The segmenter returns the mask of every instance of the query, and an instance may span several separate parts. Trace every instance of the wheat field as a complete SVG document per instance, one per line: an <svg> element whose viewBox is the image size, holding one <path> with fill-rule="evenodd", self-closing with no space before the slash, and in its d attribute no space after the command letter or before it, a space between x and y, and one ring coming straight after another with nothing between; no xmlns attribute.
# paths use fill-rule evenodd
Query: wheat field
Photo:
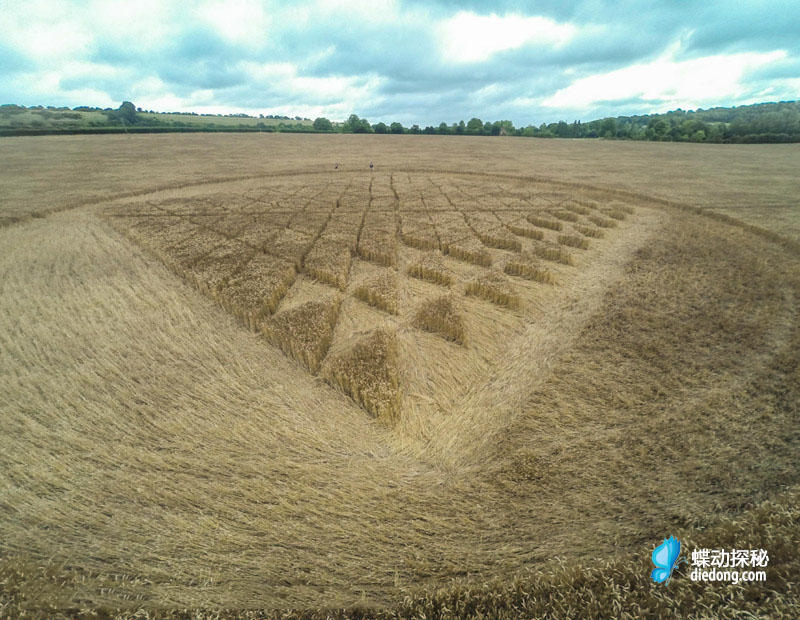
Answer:
<svg viewBox="0 0 800 620"><path fill-rule="evenodd" d="M799 556L775 537L797 537L800 377L800 226L793 169L800 161L795 145L731 146L427 137L291 135L178 135L35 138L1 140L0 273L0 582L2 614L47 617L97 612L120 617L198 617L225 609L224 615L429 617L547 615L546 601L596 617L672 610L693 617L760 608L746 588L699 591L686 579L674 581L681 595L667 600L645 581L652 544L672 532L707 546L719 541L772 544L776 558L760 607L791 618L800 604L790 578ZM598 562L607 563L608 580L592 572ZM638 582L633 594L620 584Z"/></svg>

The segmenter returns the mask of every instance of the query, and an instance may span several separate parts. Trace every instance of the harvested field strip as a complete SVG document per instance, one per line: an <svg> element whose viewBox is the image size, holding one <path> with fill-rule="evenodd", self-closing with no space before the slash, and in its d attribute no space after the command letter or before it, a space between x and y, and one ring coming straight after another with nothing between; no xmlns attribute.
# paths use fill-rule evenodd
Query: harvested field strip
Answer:
<svg viewBox="0 0 800 620"><path fill-rule="evenodd" d="M596 200L585 198L577 198L573 197L568 200L566 204L575 205L593 210L599 209L600 205ZM581 214L585 215L588 213L583 213Z"/></svg>
<svg viewBox="0 0 800 620"><path fill-rule="evenodd" d="M592 209L588 207L578 203L572 203L567 203L563 205L562 204L563 208L576 214L583 215L588 215L592 213Z"/></svg>
<svg viewBox="0 0 800 620"><path fill-rule="evenodd" d="M256 253L253 249L237 241L225 241L207 253L186 270L185 275L195 286L203 292L213 296L218 289L223 286L243 268Z"/></svg>
<svg viewBox="0 0 800 620"><path fill-rule="evenodd" d="M307 219L307 213L310 205L315 204L315 200L320 196L330 191L330 188L320 188L304 201L300 209L293 208L286 226L291 229L299 220Z"/></svg>
<svg viewBox="0 0 800 620"><path fill-rule="evenodd" d="M411 231L403 231L400 236L403 243L408 246L423 250L430 249L439 249L439 242L433 231L409 230Z"/></svg>
<svg viewBox="0 0 800 620"><path fill-rule="evenodd" d="M612 219L610 219L595 215L592 215L587 218L590 222L602 228L612 228L617 226L617 222Z"/></svg>
<svg viewBox="0 0 800 620"><path fill-rule="evenodd" d="M365 260L389 267L396 267L396 243L394 235L388 233L383 231L363 231L358 244L358 256Z"/></svg>
<svg viewBox="0 0 800 620"><path fill-rule="evenodd" d="M626 219L626 213L621 210L617 209L608 209L603 211L607 215L612 218L617 220L622 221Z"/></svg>
<svg viewBox="0 0 800 620"><path fill-rule="evenodd" d="M469 296L476 296L491 302L497 305L512 309L520 308L521 300L510 281L502 273L493 271L488 271L467 283L465 294Z"/></svg>
<svg viewBox="0 0 800 620"><path fill-rule="evenodd" d="M428 254L417 262L409 266L407 273L413 277L443 286L450 286L453 281L452 275L448 271L443 261L439 255L435 254Z"/></svg>
<svg viewBox="0 0 800 620"><path fill-rule="evenodd" d="M332 285L344 291L347 285L348 276L351 264L351 254L348 248L323 237L317 240L303 261L305 273L321 282Z"/></svg>
<svg viewBox="0 0 800 620"><path fill-rule="evenodd" d="M267 221L259 219L254 222L249 228L243 231L239 237L239 240L264 253L267 249L281 233L283 229Z"/></svg>
<svg viewBox="0 0 800 620"><path fill-rule="evenodd" d="M284 353L303 364L313 373L317 373L330 345L338 315L340 300L336 298L325 300L307 302L297 307L276 314L264 323L263 333L272 344L282 349Z"/></svg>
<svg viewBox="0 0 800 620"><path fill-rule="evenodd" d="M429 205L424 196L420 196L420 200L422 204L424 210L427 216L429 225L431 228L436 239L437 245L436 249L441 250L441 239L438 231L436 227L435 222L433 215L434 211ZM398 210L399 208L399 202L398 204Z"/></svg>
<svg viewBox="0 0 800 620"><path fill-rule="evenodd" d="M550 246L536 245L529 251L534 257L567 265L572 265L574 264L572 256L565 248L556 246Z"/></svg>
<svg viewBox="0 0 800 620"><path fill-rule="evenodd" d="M557 231L561 231L563 228L563 224L559 221L540 217L535 215L530 214L525 217L530 223L541 228L544 228Z"/></svg>
<svg viewBox="0 0 800 620"><path fill-rule="evenodd" d="M506 227L514 234L528 238L539 240L542 240L544 237L544 232L540 229L521 226L513 224L510 224Z"/></svg>
<svg viewBox="0 0 800 620"><path fill-rule="evenodd" d="M416 311L412 324L416 327L440 335L446 339L462 345L466 343L466 329L463 317L457 309L452 295L444 295L439 297L425 301Z"/></svg>
<svg viewBox="0 0 800 620"><path fill-rule="evenodd" d="M524 278L529 280L552 285L556 284L556 278L550 271L530 262L510 261L504 267L504 272L510 275Z"/></svg>
<svg viewBox="0 0 800 620"><path fill-rule="evenodd" d="M483 248L473 244L467 245L460 243L448 243L443 245L443 249L444 253L457 259L463 261L473 264L488 267L492 265L492 259L490 254Z"/></svg>
<svg viewBox="0 0 800 620"><path fill-rule="evenodd" d="M301 271L303 259L311 248L314 242L314 237L310 235L305 234L289 229L284 229L274 240L266 245L265 252L278 258L290 260L295 266L296 270Z"/></svg>
<svg viewBox="0 0 800 620"><path fill-rule="evenodd" d="M494 248L508 250L517 252L521 251L521 245L520 241L511 235L506 233L504 229L499 229L489 232L479 232L477 236L484 245Z"/></svg>
<svg viewBox="0 0 800 620"><path fill-rule="evenodd" d="M589 249L589 242L586 238L576 235L559 235L557 239L559 244L571 247L585 250Z"/></svg>
<svg viewBox="0 0 800 620"><path fill-rule="evenodd" d="M603 238L604 234L602 230L598 228L590 226L580 225L575 224L573 227L579 233L586 237L595 238Z"/></svg>
<svg viewBox="0 0 800 620"><path fill-rule="evenodd" d="M579 218L577 214L567 211L551 211L550 215L560 220L571 222L577 222Z"/></svg>
<svg viewBox="0 0 800 620"><path fill-rule="evenodd" d="M356 247L360 247L361 238L368 213L372 205L373 198L372 189L374 179L371 175L368 190L368 199L361 212L361 217L356 236Z"/></svg>
<svg viewBox="0 0 800 620"><path fill-rule="evenodd" d="M394 422L400 413L400 397L398 383L398 351L395 333L384 329L376 329L358 342L349 350L330 359L324 370L325 378L333 385L337 386L372 415L388 423Z"/></svg>
<svg viewBox="0 0 800 620"><path fill-rule="evenodd" d="M623 212L629 215L633 215L635 212L635 208L630 205L615 201L608 205L610 209Z"/></svg>
<svg viewBox="0 0 800 620"><path fill-rule="evenodd" d="M385 270L381 273L369 279L356 287L353 293L355 297L368 304L385 312L392 314L397 314L398 310L397 288L397 275L392 271Z"/></svg>
<svg viewBox="0 0 800 620"><path fill-rule="evenodd" d="M215 297L227 310L244 321L251 329L255 330L264 316L274 313L280 302L296 279L296 272L293 264L286 261L277 261L272 257L261 254L255 256L226 286L218 291Z"/></svg>

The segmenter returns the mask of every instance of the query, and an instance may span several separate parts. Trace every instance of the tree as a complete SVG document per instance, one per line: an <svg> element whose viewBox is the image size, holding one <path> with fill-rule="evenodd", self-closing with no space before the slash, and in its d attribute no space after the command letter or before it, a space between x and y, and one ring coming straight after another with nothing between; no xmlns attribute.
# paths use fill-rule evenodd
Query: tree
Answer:
<svg viewBox="0 0 800 620"><path fill-rule="evenodd" d="M612 138L616 137L617 129L617 124L615 118L605 118L600 127L600 135L605 138Z"/></svg>
<svg viewBox="0 0 800 620"><path fill-rule="evenodd" d="M559 121L554 131L555 135L559 137L564 138L569 137L570 133L570 128L565 121Z"/></svg>
<svg viewBox="0 0 800 620"><path fill-rule="evenodd" d="M691 135L691 140L694 142L701 142L705 141L706 137L706 134L704 130L700 129L695 132Z"/></svg>
<svg viewBox="0 0 800 620"><path fill-rule="evenodd" d="M355 114L351 114L343 125L344 131L355 132L358 127L360 127L360 121L359 117Z"/></svg>
<svg viewBox="0 0 800 620"><path fill-rule="evenodd" d="M372 128L367 119L361 119L355 114L351 114L347 121L345 122L344 127L345 130L353 133L372 133Z"/></svg>
<svg viewBox="0 0 800 620"><path fill-rule="evenodd" d="M380 122L372 126L372 128L376 134L386 134L388 131L387 125L382 122Z"/></svg>
<svg viewBox="0 0 800 620"><path fill-rule="evenodd" d="M313 128L318 131L329 131L333 130L333 125L329 119L323 117L319 117L314 120L313 124Z"/></svg>
<svg viewBox="0 0 800 620"><path fill-rule="evenodd" d="M121 124L126 125L132 125L138 123L136 108L132 102L124 101L117 110L107 109L102 112L107 118L109 123L115 125Z"/></svg>
<svg viewBox="0 0 800 620"><path fill-rule="evenodd" d="M391 134L400 134L404 133L404 129L401 123L397 122L392 122L389 129Z"/></svg>
<svg viewBox="0 0 800 620"><path fill-rule="evenodd" d="M515 131L512 121L508 120L501 120L494 123L492 135L513 135Z"/></svg>
<svg viewBox="0 0 800 620"><path fill-rule="evenodd" d="M419 125L415 124L414 125L413 124L409 130L409 133L414 134L419 134L420 132L420 130Z"/></svg>
<svg viewBox="0 0 800 620"><path fill-rule="evenodd" d="M137 115L136 108L134 104L128 101L124 101L120 106L117 112L118 117L126 124L135 124L137 121Z"/></svg>
<svg viewBox="0 0 800 620"><path fill-rule="evenodd" d="M467 132L471 134L478 134L482 132L483 128L483 122L478 118L473 118L468 121L466 126Z"/></svg>
<svg viewBox="0 0 800 620"><path fill-rule="evenodd" d="M446 122L441 122L438 129L438 133L444 135L446 135L450 133L450 129Z"/></svg>

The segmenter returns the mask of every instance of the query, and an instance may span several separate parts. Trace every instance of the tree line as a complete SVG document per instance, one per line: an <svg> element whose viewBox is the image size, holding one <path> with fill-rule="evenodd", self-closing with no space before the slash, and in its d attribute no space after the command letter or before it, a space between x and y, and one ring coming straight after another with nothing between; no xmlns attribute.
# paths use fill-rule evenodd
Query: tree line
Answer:
<svg viewBox="0 0 800 620"><path fill-rule="evenodd" d="M508 120L485 122L477 118L450 124L443 122L436 126L430 125L423 128L416 124L406 128L400 122L370 124L368 120L353 114L344 123L336 124L325 118L317 118L312 125L315 130L327 132L393 134L467 135L483 135L492 136L507 135L550 138L593 138L664 141L727 143L800 142L800 102L765 103L735 107L720 107L703 110L685 111L680 109L661 114L609 117L586 122L576 120L570 123L563 121L518 127Z"/></svg>
<svg viewBox="0 0 800 620"><path fill-rule="evenodd" d="M475 116L469 120L422 127L416 124L407 127L398 122L372 124L366 119L352 113L345 122L335 123L321 116L313 121L299 117L270 116L250 117L244 114L216 115L218 119L228 118L235 122L215 123L215 115L188 114L203 119L199 122L184 122L168 114L142 110L126 100L118 109L77 107L71 111L67 108L29 108L13 105L0 105L0 135L23 135L27 133L78 132L91 130L147 132L149 128L155 131L259 131L403 134L509 136L552 138L596 138L630 140L669 141L722 143L800 142L800 102L794 101L685 111L680 109L661 114L610 117L584 122L577 120L570 122L562 121L517 127L509 120L483 121ZM32 112L37 119L13 120L24 112ZM79 112L93 112L97 115L91 120L81 117ZM254 121L246 125L237 123L239 118ZM58 127L45 125L48 120L58 121Z"/></svg>

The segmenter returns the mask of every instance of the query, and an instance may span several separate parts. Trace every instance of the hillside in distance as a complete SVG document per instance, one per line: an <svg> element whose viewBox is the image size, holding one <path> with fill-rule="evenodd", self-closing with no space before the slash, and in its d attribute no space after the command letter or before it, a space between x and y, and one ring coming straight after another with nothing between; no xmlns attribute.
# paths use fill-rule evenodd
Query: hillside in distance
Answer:
<svg viewBox="0 0 800 620"><path fill-rule="evenodd" d="M276 115L169 113L144 110L127 101L117 109L80 106L74 108L46 106L25 107L13 104L0 105L0 136L96 133L234 132L352 133L507 136L554 138L586 138L715 143L788 143L800 141L800 101L775 102L732 107L718 107L688 111L680 109L664 113L610 117L584 122L575 119L572 123L562 121L515 127L511 120L483 121L475 116L469 120L422 127L416 124L406 127L398 122L371 122L352 113L346 121L339 122L320 117L314 120L297 116L292 117Z"/></svg>
<svg viewBox="0 0 800 620"><path fill-rule="evenodd" d="M716 107L708 109L686 110L679 109L663 113L627 116L608 117L584 123L577 121L570 124L563 121L540 126L537 134L543 137L588 138L602 137L606 138L663 141L679 141L725 143L767 143L800 141L800 101L786 101L775 103L762 103L732 107Z"/></svg>

